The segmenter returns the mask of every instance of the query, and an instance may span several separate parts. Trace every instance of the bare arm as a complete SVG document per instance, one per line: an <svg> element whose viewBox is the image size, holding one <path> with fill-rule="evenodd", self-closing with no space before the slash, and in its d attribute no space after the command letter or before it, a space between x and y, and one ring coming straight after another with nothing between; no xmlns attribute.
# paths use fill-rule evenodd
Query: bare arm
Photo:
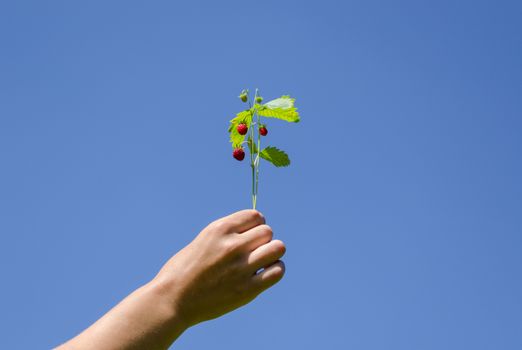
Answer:
<svg viewBox="0 0 522 350"><path fill-rule="evenodd" d="M166 349L188 328L198 323L218 317L252 301L259 294L280 280L284 273L284 264L279 259L285 254L285 247L282 241L272 239L272 230L265 223L264 217L256 210L244 210L215 221L209 225L187 246L170 259L162 268L154 279L131 294L86 330L57 349L61 350L78 349Z"/></svg>

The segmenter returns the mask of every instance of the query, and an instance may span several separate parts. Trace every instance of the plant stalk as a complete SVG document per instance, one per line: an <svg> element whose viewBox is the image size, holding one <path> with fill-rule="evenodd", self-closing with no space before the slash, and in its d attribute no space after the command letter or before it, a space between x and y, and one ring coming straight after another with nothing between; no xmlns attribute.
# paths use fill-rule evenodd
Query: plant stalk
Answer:
<svg viewBox="0 0 522 350"><path fill-rule="evenodd" d="M258 89L256 87L253 103L253 111L252 122L250 127L251 141L250 154L251 158L252 178L252 203L253 209L256 209L257 201L258 188L259 174L259 165L260 139L259 130L257 130L257 134L255 134L253 126L254 124L259 125L259 118L260 118L255 109L255 105L258 93ZM257 153L255 158L254 156L254 147L257 143ZM257 123L253 122L255 117L257 117Z"/></svg>
<svg viewBox="0 0 522 350"><path fill-rule="evenodd" d="M256 179L255 177L256 182L255 186L256 200L257 200L258 189L259 185L259 176L260 160L261 140L261 136L259 131L260 121L260 117L256 110L257 123L256 121L256 130L255 132L257 136L257 153L255 162L256 168ZM258 90L256 87L256 98L257 96ZM254 99L254 106L256 102L256 99Z"/></svg>

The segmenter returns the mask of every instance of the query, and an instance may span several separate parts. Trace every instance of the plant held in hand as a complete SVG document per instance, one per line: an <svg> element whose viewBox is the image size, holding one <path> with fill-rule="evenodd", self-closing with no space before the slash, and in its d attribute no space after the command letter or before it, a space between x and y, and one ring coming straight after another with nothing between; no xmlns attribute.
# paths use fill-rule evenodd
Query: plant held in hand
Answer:
<svg viewBox="0 0 522 350"><path fill-rule="evenodd" d="M285 167L290 164L290 160L287 154L283 151L275 147L268 146L261 150L261 136L267 136L268 130L265 124L261 124L261 117L269 118L273 118L295 123L300 121L300 117L294 104L295 99L285 95L281 97L262 104L263 99L259 94L258 88L256 89L253 100L249 98L249 91L244 89L239 96L242 102L249 103L249 108L239 113L230 122L229 133L233 151L233 157L240 161L244 159L245 155L243 144L247 144L250 156L250 163L252 171L252 204L254 209L256 209L259 179L259 167L261 158L271 163L277 167ZM249 101L254 101L254 105Z"/></svg>

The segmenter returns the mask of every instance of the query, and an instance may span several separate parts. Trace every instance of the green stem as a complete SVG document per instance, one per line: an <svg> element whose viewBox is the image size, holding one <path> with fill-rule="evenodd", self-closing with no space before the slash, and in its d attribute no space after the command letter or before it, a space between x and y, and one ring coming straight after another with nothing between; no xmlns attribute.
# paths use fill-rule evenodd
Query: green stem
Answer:
<svg viewBox="0 0 522 350"><path fill-rule="evenodd" d="M252 174L252 205L254 210L256 207L256 201L255 180L255 162L253 152L254 141L253 140L252 132L250 129L250 133L248 143L251 162Z"/></svg>
<svg viewBox="0 0 522 350"><path fill-rule="evenodd" d="M256 209L256 199L255 182L255 168L253 164L253 162L251 166L252 170L252 201L253 209Z"/></svg>
<svg viewBox="0 0 522 350"><path fill-rule="evenodd" d="M253 152L256 141L253 126L251 122L250 131L250 140L251 144L250 151L251 160L252 176L252 201L253 209L256 209L257 201L258 186L259 168L259 147L257 150L257 160L254 156L254 152ZM256 114L252 116L252 122L257 114L257 125L259 122L259 116L254 108L251 104L251 109L254 114ZM253 102L253 106L255 106L256 101L258 92L258 89L256 88L255 94ZM257 142L258 146L260 145L259 136L259 131L257 134Z"/></svg>
<svg viewBox="0 0 522 350"><path fill-rule="evenodd" d="M256 168L256 186L255 184L256 199L257 199L259 180L259 175L260 159L261 141L261 137L259 131L260 121L260 117L256 110L257 122L256 127L257 143L257 147ZM256 87L256 95L257 97L258 90ZM256 100L253 101L256 103Z"/></svg>

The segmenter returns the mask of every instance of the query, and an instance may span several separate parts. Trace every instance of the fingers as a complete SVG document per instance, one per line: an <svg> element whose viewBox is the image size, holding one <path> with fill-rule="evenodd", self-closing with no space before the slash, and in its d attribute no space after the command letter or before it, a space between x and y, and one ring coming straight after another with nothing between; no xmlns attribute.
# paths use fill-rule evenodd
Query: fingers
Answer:
<svg viewBox="0 0 522 350"><path fill-rule="evenodd" d="M242 242L242 244L246 251L250 252L267 243L271 241L273 236L273 232L270 226L264 224L255 227L237 236Z"/></svg>
<svg viewBox="0 0 522 350"><path fill-rule="evenodd" d="M281 280L284 275L285 271L285 266L282 261L278 261L267 267L261 272L252 277L252 281L254 288L258 289L260 293L261 292L266 289L272 286Z"/></svg>
<svg viewBox="0 0 522 350"><path fill-rule="evenodd" d="M249 254L247 262L249 269L254 273L260 269L271 265L275 262L279 260L286 252L286 248L283 242L279 240L274 240L260 246Z"/></svg>
<svg viewBox="0 0 522 350"><path fill-rule="evenodd" d="M227 216L219 220L227 229L230 233L234 232L238 233L242 233L251 229L257 226L265 224L265 218L260 212L256 210L249 209L247 210L242 210Z"/></svg>

